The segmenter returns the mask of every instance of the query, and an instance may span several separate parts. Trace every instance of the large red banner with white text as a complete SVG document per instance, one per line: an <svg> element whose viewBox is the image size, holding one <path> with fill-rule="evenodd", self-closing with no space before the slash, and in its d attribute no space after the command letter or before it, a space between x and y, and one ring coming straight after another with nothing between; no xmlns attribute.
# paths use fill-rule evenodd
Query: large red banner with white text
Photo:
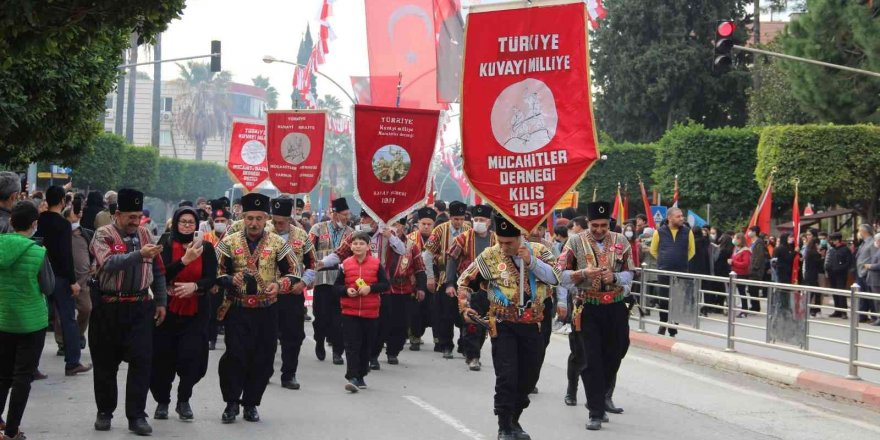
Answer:
<svg viewBox="0 0 880 440"><path fill-rule="evenodd" d="M380 223L389 224L404 216L424 202L429 190L430 167L438 137L439 111L356 105L354 119L355 128L354 149L355 197L367 212Z"/></svg>
<svg viewBox="0 0 880 440"><path fill-rule="evenodd" d="M232 125L230 140L229 158L227 164L230 174L250 192L268 178L266 146L265 125L261 122L254 122L235 120Z"/></svg>
<svg viewBox="0 0 880 440"><path fill-rule="evenodd" d="M271 181L282 193L298 194L310 192L319 181L324 147L326 120L326 112L306 110L267 111L268 170Z"/></svg>
<svg viewBox="0 0 880 440"><path fill-rule="evenodd" d="M571 4L485 11L470 11L466 36L461 113L463 168L471 184L480 196L524 229L531 230L549 216L557 202L581 180L598 156L595 128L591 105L586 12L583 2Z"/></svg>

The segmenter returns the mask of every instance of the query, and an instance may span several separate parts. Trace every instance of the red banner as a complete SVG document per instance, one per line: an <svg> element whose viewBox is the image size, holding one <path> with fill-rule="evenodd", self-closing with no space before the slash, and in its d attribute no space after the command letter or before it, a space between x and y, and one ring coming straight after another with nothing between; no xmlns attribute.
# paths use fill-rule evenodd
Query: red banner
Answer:
<svg viewBox="0 0 880 440"><path fill-rule="evenodd" d="M391 224L425 202L429 189L430 167L438 137L439 111L358 105L355 108L354 163L353 168L355 175L355 197L367 212L381 223Z"/></svg>
<svg viewBox="0 0 880 440"><path fill-rule="evenodd" d="M479 12L470 10L466 37L461 111L464 170L474 189L486 200L523 229L530 230L543 222L560 199L580 181L597 158L597 141L591 103L585 4L581 3Z"/></svg>
<svg viewBox="0 0 880 440"><path fill-rule="evenodd" d="M252 190L269 177L267 169L267 158L265 126L262 122L237 121L233 121L230 142L229 159L227 163L228 169L235 179L245 187L248 192Z"/></svg>
<svg viewBox="0 0 880 440"><path fill-rule="evenodd" d="M437 77L436 40L433 16L433 0L364 0L365 8L367 43L370 72L370 84L372 104L378 105L436 109L443 108L437 101ZM400 77L400 102L397 104L398 86Z"/></svg>
<svg viewBox="0 0 880 440"><path fill-rule="evenodd" d="M323 111L293 110L280 111L270 110L267 114L268 162L268 172L273 184L283 193L295 194L310 192L319 181L323 155L327 113Z"/></svg>

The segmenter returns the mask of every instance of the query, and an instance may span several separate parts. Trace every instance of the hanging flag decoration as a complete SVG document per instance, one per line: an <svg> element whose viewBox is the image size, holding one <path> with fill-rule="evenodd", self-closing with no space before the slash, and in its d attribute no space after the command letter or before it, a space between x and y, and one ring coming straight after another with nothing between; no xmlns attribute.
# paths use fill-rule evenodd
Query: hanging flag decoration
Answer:
<svg viewBox="0 0 880 440"><path fill-rule="evenodd" d="M269 110L267 115L268 171L273 184L283 193L297 194L310 192L319 181L324 148L326 118L326 111L304 110Z"/></svg>
<svg viewBox="0 0 880 440"><path fill-rule="evenodd" d="M441 109L445 107L437 103L437 62L435 44L436 39L433 16L433 0L365 0L366 30L372 104L380 106L395 106L399 90L401 108ZM398 79L402 80L398 91Z"/></svg>
<svg viewBox="0 0 880 440"><path fill-rule="evenodd" d="M652 215L649 202L646 191L643 181L639 177L639 182L641 195L643 203L644 209L645 214L648 219L648 226L656 230L656 224Z"/></svg>
<svg viewBox="0 0 880 440"><path fill-rule="evenodd" d="M250 192L269 177L267 166L267 154L265 130L265 125L261 122L233 120L230 138L229 158L227 164L230 174Z"/></svg>
<svg viewBox="0 0 880 440"><path fill-rule="evenodd" d="M597 141L590 94L586 8L583 2L562 5L524 7L514 6L501 10L498 5L470 9L465 48L461 112L464 170L472 186L482 197L524 230L531 230L544 221L558 201L580 181L598 157Z"/></svg>
<svg viewBox="0 0 880 440"><path fill-rule="evenodd" d="M438 135L439 111L356 105L355 109L354 162L352 168L355 175L355 197L365 210L381 224L390 224L424 204L430 189L430 170Z"/></svg>
<svg viewBox="0 0 880 440"><path fill-rule="evenodd" d="M618 185L613 204L611 217L616 220L617 220L618 224L622 224L625 219L625 209L623 206L623 201L621 195L620 182Z"/></svg>
<svg viewBox="0 0 880 440"><path fill-rule="evenodd" d="M589 16L589 21L592 29L598 29L599 25L599 20L604 19L607 13L603 5L602 0L586 0L588 14Z"/></svg>
<svg viewBox="0 0 880 440"><path fill-rule="evenodd" d="M437 34L436 47L437 67L436 71L437 93L437 101L441 103L451 103L459 101L460 91L464 36L464 20L461 14L461 0L433 0L433 6L434 28Z"/></svg>
<svg viewBox="0 0 880 440"><path fill-rule="evenodd" d="M771 225L772 207L772 173L767 185L767 186L763 192L751 217L748 227L758 226L762 233L769 233Z"/></svg>
<svg viewBox="0 0 880 440"><path fill-rule="evenodd" d="M672 207L678 207L679 199L679 188L678 175L675 175L674 186L673 202Z"/></svg>
<svg viewBox="0 0 880 440"><path fill-rule="evenodd" d="M462 198L467 198L470 194L471 188L463 171L460 156L456 155L454 149L448 146L446 146L441 149L440 154L441 163L448 168L450 177L454 180L459 188Z"/></svg>

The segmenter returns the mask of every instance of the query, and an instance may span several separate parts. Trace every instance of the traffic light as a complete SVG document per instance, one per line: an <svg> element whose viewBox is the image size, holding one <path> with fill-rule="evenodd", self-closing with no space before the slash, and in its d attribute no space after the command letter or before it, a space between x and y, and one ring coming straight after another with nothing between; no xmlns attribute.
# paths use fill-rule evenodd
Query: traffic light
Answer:
<svg viewBox="0 0 880 440"><path fill-rule="evenodd" d="M221 42L218 40L211 40L211 53L210 72L221 72Z"/></svg>
<svg viewBox="0 0 880 440"><path fill-rule="evenodd" d="M730 69L733 61L731 54L734 43L733 35L736 29L736 24L732 21L719 21L715 30L713 65L713 72L722 73Z"/></svg>

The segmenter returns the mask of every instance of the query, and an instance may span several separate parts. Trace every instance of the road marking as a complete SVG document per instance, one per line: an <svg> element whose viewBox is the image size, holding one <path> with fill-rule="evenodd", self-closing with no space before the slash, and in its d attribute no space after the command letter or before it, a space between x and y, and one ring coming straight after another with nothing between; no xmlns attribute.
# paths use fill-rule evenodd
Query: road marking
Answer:
<svg viewBox="0 0 880 440"><path fill-rule="evenodd" d="M465 436L474 440L486 440L484 436L479 433L472 430L467 427L460 421L436 407L415 396L401 396L423 409L432 415L453 428Z"/></svg>
<svg viewBox="0 0 880 440"><path fill-rule="evenodd" d="M786 404L800 410L805 410L821 417L833 419L840 422L845 422L851 424L860 428L872 431L876 433L880 433L880 427L867 423L835 414L830 413L799 402L796 402L769 394L742 387L718 380L674 366L640 356L636 355L628 354L625 359L630 359L657 367L693 379L718 387L724 388L734 392Z"/></svg>

